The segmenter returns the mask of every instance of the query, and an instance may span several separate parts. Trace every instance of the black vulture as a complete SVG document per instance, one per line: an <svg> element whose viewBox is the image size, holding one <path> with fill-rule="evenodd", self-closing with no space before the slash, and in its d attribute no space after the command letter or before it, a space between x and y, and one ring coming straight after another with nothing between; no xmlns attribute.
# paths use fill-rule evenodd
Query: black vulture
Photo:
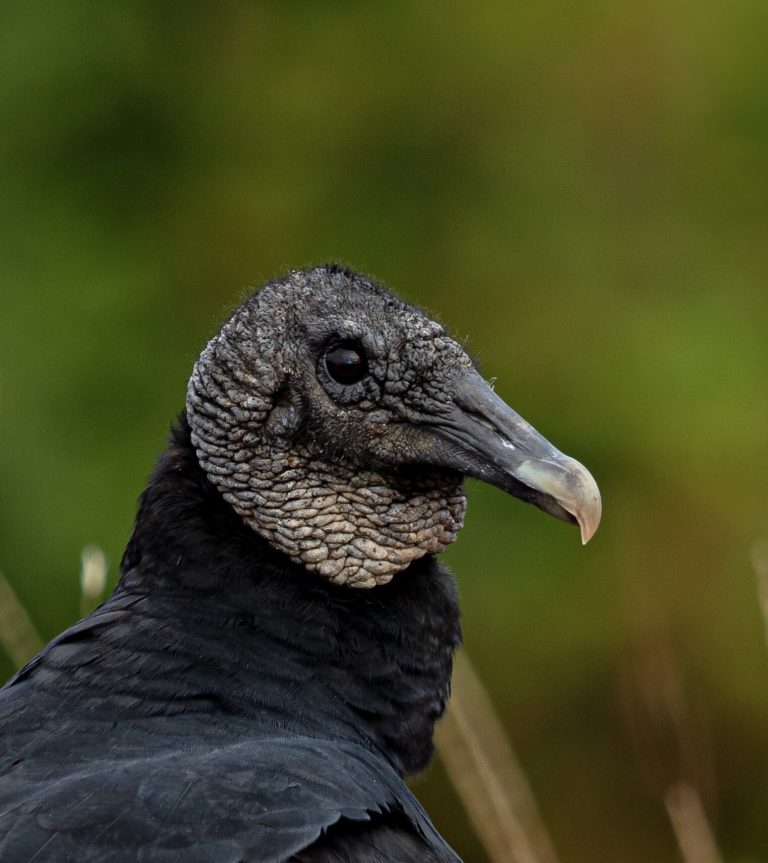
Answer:
<svg viewBox="0 0 768 863"><path fill-rule="evenodd" d="M104 605L56 638L0 691L0 859L4 861L158 861L268 863L275 861L458 861L402 780L426 767L433 753L432 732L449 696L452 654L461 639L454 579L434 557L453 541L464 517L463 477L478 477L564 520L578 523L585 542L598 526L601 500L593 478L579 463L561 454L497 396L456 341L439 325L367 278L336 265L292 272L248 297L201 353L189 382L186 406L140 500L117 588Z"/></svg>

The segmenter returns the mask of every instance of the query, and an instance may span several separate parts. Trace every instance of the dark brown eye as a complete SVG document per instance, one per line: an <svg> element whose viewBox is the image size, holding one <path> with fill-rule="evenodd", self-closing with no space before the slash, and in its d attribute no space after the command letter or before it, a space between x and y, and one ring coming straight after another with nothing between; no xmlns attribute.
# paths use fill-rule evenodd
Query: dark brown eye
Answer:
<svg viewBox="0 0 768 863"><path fill-rule="evenodd" d="M344 385L349 385L359 382L367 374L368 366L365 353L361 346L355 345L340 345L332 348L325 356L326 369L333 380Z"/></svg>

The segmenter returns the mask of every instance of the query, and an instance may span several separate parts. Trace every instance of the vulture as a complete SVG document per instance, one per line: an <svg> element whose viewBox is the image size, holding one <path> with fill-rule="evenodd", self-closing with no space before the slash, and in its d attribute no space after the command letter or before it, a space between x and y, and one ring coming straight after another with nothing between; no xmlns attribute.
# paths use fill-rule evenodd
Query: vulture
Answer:
<svg viewBox="0 0 768 863"><path fill-rule="evenodd" d="M579 527L585 543L597 528L602 506L595 481L582 465L558 451L497 396L463 348L437 323L364 275L333 265L290 272L246 298L205 348L194 365L183 410L142 494L116 588L109 601L54 639L0 690L0 861L127 863L257 863L341 861L434 863L458 860L403 781L426 767L433 753L433 729L449 698L452 655L461 638L454 578L436 558L456 536L465 515L464 478L474 476Z"/></svg>

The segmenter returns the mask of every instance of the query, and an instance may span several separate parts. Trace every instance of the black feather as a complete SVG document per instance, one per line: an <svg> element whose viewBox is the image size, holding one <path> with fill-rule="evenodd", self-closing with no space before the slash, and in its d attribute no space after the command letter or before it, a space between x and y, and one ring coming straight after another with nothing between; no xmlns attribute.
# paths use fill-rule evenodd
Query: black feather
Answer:
<svg viewBox="0 0 768 863"><path fill-rule="evenodd" d="M113 597L93 614L61 635L9 682L0 695L0 859L12 861L285 861L456 860L400 778L424 767L432 755L431 726L443 710L448 691L452 651L460 638L453 578L431 557L419 559L387 585L369 591L338 587L290 562L244 525L203 475L192 448L184 415L141 500L136 525L123 560L123 576Z"/></svg>

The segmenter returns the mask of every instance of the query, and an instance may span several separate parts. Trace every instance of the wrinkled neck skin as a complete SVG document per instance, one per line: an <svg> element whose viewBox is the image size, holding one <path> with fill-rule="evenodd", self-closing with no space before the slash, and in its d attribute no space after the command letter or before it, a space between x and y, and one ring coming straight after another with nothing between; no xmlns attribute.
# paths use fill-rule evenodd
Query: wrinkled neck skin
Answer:
<svg viewBox="0 0 768 863"><path fill-rule="evenodd" d="M385 586L362 591L339 586L293 563L244 524L200 470L184 415L142 498L135 528L122 562L123 576L112 602L125 605L137 597L135 619L116 636L99 636L123 645L127 637L164 679L157 695L157 710L167 712L168 691L175 692L185 712L213 702L229 715L278 724L296 732L353 739L382 752L401 775L423 770L432 755L433 724L443 712L449 692L452 654L461 637L453 577L430 556L415 561ZM109 683L130 697L134 684L147 711L152 712L152 692L141 675Z"/></svg>
<svg viewBox="0 0 768 863"><path fill-rule="evenodd" d="M441 553L455 538L462 525L466 507L462 478L458 473L410 465L404 471L393 467L384 473L370 469L368 457L357 463L349 457L357 442L353 433L340 428L335 453L327 452L332 444L326 439L315 439L303 414L301 393L290 392L278 369L299 365L301 361L290 354L291 344L274 336L261 334L257 316L249 306L243 306L206 347L195 366L188 388L187 414L197 458L209 480L248 525L294 561L337 584L357 588L370 588L385 584L417 558Z"/></svg>

